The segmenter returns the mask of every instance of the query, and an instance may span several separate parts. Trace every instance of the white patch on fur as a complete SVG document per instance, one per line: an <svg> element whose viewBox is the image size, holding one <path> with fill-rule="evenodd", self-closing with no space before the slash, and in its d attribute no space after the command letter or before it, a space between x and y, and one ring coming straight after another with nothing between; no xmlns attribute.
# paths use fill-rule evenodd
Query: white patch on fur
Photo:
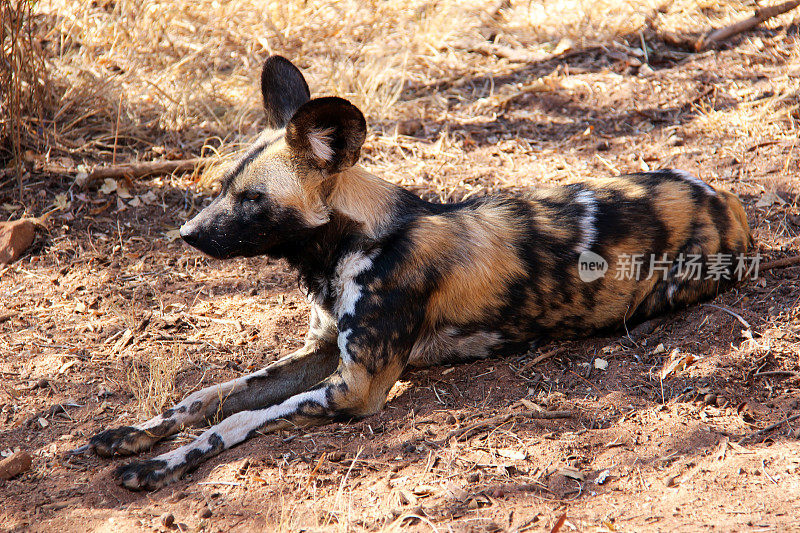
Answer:
<svg viewBox="0 0 800 533"><path fill-rule="evenodd" d="M674 282L673 282L669 284L667 292L667 298L670 303L672 303L674 295L678 289L678 285Z"/></svg>
<svg viewBox="0 0 800 533"><path fill-rule="evenodd" d="M353 315L355 311L355 307L362 294L362 287L355 282L354 280L358 275L371 267L374 254L367 255L359 252L355 252L347 255L341 260L337 266L334 282L335 299L334 306L334 312L339 319L346 315Z"/></svg>
<svg viewBox="0 0 800 533"><path fill-rule="evenodd" d="M334 128L320 129L322 130L311 129L308 134L308 140L313 154L317 157L327 162L333 161L334 152L330 144L331 140L330 134L334 132Z"/></svg>
<svg viewBox="0 0 800 533"><path fill-rule="evenodd" d="M693 175L685 171L681 170L671 170L675 175L686 181L690 183L701 187L708 195L714 196L718 193L709 185L700 179Z"/></svg>
<svg viewBox="0 0 800 533"><path fill-rule="evenodd" d="M580 219L579 224L581 235L581 239L575 247L575 251L579 254L590 249L596 238L597 230L595 224L596 224L597 202L592 191L588 190L582 190L576 194L575 200L584 207L584 214Z"/></svg>
<svg viewBox="0 0 800 533"><path fill-rule="evenodd" d="M352 329L348 329L339 333L337 341L337 345L339 349L340 353L340 357L343 363L348 364L353 361L347 349L348 337L352 333Z"/></svg>

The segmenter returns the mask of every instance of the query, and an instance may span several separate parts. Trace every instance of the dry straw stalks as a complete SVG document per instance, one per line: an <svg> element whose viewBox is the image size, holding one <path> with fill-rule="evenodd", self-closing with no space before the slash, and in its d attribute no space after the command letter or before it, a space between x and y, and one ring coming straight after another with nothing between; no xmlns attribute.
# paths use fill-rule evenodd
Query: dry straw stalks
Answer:
<svg viewBox="0 0 800 533"><path fill-rule="evenodd" d="M47 76L42 51L38 44L32 21L35 1L31 0L3 0L0 5L0 166L6 167L8 161L12 161L20 196L23 184L22 149L37 138L35 131L37 120L41 118ZM0 173L0 187L5 181L6 177L5 173Z"/></svg>
<svg viewBox="0 0 800 533"><path fill-rule="evenodd" d="M231 155L251 138L263 124L257 84L259 65L270 54L279 53L295 61L307 76L316 95L335 94L352 100L365 111L373 133L366 147L374 165L391 170L390 159L420 146L399 146L395 133L398 121L413 119L431 126L473 124L493 120L504 111L501 104L478 107L478 101L494 102L495 80L525 72L541 60L595 46L610 49L634 35L635 47L647 28L693 35L734 22L750 12L750 1L715 2L691 0L568 0L487 2L479 0L440 1L332 0L244 0L233 2L218 0L2 0L2 140L0 164L15 160L17 180L21 180L21 161L72 177L78 167ZM446 149L450 140L445 133L436 159L447 165ZM220 164L205 169L203 181L210 183L220 172ZM390 179L405 180L417 170L407 169L403 175L387 174ZM0 173L0 186L9 177Z"/></svg>

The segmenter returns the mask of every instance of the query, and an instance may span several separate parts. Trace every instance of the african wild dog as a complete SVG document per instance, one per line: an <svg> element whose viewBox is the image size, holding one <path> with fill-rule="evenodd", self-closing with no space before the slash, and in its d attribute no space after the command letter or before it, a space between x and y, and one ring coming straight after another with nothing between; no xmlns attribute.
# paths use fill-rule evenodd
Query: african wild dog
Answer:
<svg viewBox="0 0 800 533"><path fill-rule="evenodd" d="M642 320L716 295L733 282L687 276L677 268L680 254L742 254L752 247L752 238L740 200L685 173L670 170L600 179L548 190L532 190L522 195L494 195L453 204L430 203L355 166L367 131L363 114L347 100L334 97L312 99L301 72L285 58L274 56L265 61L261 82L268 127L224 179L220 196L180 229L184 240L214 258L265 255L284 259L300 273L312 304L305 347L255 373L193 393L175 407L142 424L103 431L91 438L89 446L102 456L140 453L183 427L223 419L192 442L149 460L133 462L120 468L121 482L130 489L155 489L176 479L203 461L261 431L368 415L381 410L389 391L408 364L418 366L523 352L534 339L583 335ZM606 275L590 282L579 279L578 256L590 251L607 260L612 273L624 256L667 257L669 268L649 277L646 263L639 279Z"/></svg>

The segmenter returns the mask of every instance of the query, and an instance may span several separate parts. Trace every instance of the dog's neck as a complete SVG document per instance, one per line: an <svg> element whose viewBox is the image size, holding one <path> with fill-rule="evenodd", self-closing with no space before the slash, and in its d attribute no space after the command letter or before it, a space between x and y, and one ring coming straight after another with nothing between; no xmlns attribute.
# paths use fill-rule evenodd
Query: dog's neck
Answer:
<svg viewBox="0 0 800 533"><path fill-rule="evenodd" d="M383 180L361 168L356 166L332 177L329 187L323 187L325 202L329 209L329 221L321 226L312 229L274 250L271 255L285 258L300 275L302 282L310 292L323 294L325 281L334 278L336 266L343 255L358 251L367 252L379 245L381 241L409 220L432 211L435 207L407 190Z"/></svg>
<svg viewBox="0 0 800 533"><path fill-rule="evenodd" d="M398 201L403 194L411 194L400 187L390 183L372 174L357 165L339 174L330 178L333 182L330 190L326 196L326 203L334 215L340 215L361 225L362 230L366 236L372 239L378 239L389 230L395 217Z"/></svg>

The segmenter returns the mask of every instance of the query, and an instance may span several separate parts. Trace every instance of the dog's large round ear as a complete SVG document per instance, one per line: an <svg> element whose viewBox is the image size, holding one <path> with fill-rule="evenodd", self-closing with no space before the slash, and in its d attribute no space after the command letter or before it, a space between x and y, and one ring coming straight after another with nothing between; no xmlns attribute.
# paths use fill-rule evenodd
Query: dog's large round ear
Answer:
<svg viewBox="0 0 800 533"><path fill-rule="evenodd" d="M304 156L315 166L329 173L336 173L350 167L356 163L366 136L366 122L362 113L355 105L344 99L336 97L325 97L311 100L300 107L290 121L286 128L286 141L295 152Z"/></svg>
<svg viewBox="0 0 800 533"><path fill-rule="evenodd" d="M278 55L273 55L266 60L262 68L261 85L264 107L266 112L268 127L278 129L285 127L298 108L310 99L310 93L308 85L299 69L287 59Z"/></svg>

